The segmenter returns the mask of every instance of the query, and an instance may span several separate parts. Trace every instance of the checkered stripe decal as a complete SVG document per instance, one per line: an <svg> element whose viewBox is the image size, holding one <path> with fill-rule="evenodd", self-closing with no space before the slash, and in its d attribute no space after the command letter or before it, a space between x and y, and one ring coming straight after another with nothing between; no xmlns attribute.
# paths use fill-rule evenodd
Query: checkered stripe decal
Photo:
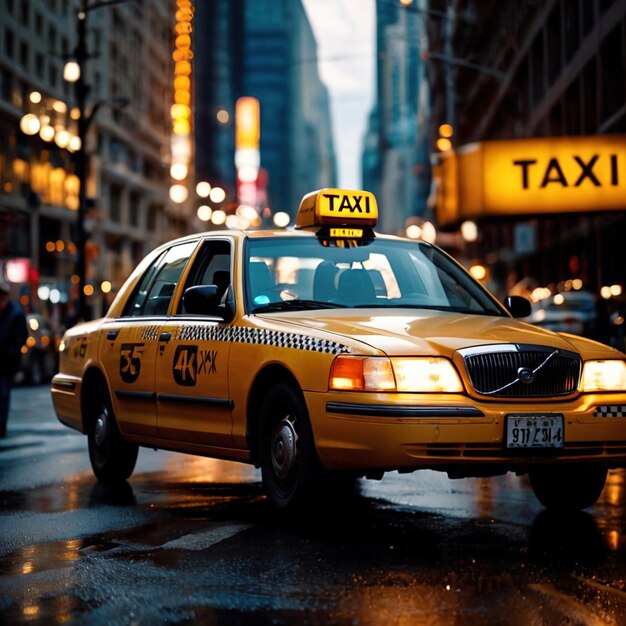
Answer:
<svg viewBox="0 0 626 626"><path fill-rule="evenodd" d="M145 328L142 333L141 338L144 341L152 341L157 339L159 326L155 325L150 325Z"/></svg>
<svg viewBox="0 0 626 626"><path fill-rule="evenodd" d="M626 405L609 405L605 406L597 406L594 412L594 417L604 417L617 418L626 417Z"/></svg>
<svg viewBox="0 0 626 626"><path fill-rule="evenodd" d="M187 325L179 328L176 339L180 341L220 341L266 345L333 354L347 353L353 351L348 346L329 340L293 333L246 327L227 327L196 325Z"/></svg>

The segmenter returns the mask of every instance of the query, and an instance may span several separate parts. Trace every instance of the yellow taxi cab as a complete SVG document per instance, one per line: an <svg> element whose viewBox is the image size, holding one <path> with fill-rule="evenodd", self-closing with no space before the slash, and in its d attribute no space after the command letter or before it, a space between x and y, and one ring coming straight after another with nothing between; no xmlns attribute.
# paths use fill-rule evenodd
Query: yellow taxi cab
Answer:
<svg viewBox="0 0 626 626"><path fill-rule="evenodd" d="M385 471L442 470L452 477L490 476L509 472L528 473L534 493L547 508L580 509L596 503L610 468L626 466L626 357L621 352L578 336L552 332L514 319L531 313L528 300L510 296L502 305L455 261L435 245L374 233L379 208L374 195L364 191L323 189L303 197L293 230L216 231L184 237L155 249L138 266L121 289L104 318L70 328L63 338L59 372L50 386L58 419L87 435L90 462L100 481L124 481L133 473L139 445L249 463L261 468L264 489L279 509L299 505L340 476L380 477Z"/></svg>

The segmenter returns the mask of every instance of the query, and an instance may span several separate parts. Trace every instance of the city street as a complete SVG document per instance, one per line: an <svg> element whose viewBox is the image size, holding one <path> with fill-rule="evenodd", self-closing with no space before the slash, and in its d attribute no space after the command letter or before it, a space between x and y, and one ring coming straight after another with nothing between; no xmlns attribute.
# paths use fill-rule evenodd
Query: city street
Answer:
<svg viewBox="0 0 626 626"><path fill-rule="evenodd" d="M271 510L261 490L259 473L248 466L142 448L134 475L122 489L112 489L96 483L89 466L86 439L55 421L47 386L15 388L7 436L0 444L0 623L65 623L88 624L420 624L608 624L626 624L626 472L613 471L598 504L588 511L563 517L545 512L535 499L524 478L509 475L494 479L449 480L446 475L427 471L403 475L391 472L381 482L361 481L354 494L304 517L284 517Z"/></svg>

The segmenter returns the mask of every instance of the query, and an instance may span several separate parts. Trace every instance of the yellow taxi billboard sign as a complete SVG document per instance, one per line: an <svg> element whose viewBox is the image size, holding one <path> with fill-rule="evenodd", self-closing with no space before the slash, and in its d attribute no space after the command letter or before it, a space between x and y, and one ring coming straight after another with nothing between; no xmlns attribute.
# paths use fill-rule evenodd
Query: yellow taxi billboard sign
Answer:
<svg viewBox="0 0 626 626"><path fill-rule="evenodd" d="M236 111L235 115L236 123L236 149L249 149L258 150L260 139L260 103L258 99L253 97L240 97L236 103Z"/></svg>
<svg viewBox="0 0 626 626"><path fill-rule="evenodd" d="M376 224L378 216L378 208L375 196L370 192L358 190L347 190L326 188L308 194L302 199L296 219L296 228L304 228L316 226L332 225L372 227Z"/></svg>
<svg viewBox="0 0 626 626"><path fill-rule="evenodd" d="M555 137L481 142L464 146L456 153L457 169L454 182L442 185L442 197L437 199L438 207L456 206L456 212L441 211L444 225L468 219L498 216L529 215L626 210L626 135L598 135L574 137ZM444 198L446 189L455 193L455 198Z"/></svg>

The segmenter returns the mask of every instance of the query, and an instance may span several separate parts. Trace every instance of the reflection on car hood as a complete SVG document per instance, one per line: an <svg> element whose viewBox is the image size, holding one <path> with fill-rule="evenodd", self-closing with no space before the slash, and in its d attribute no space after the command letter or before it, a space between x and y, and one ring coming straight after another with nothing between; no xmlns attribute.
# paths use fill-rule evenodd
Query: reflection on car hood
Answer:
<svg viewBox="0 0 626 626"><path fill-rule="evenodd" d="M512 343L545 345L566 350L576 350L581 347L573 336L566 337L511 318L503 317L472 315L438 311L394 309L390 310L343 309L335 310L296 312L263 315L263 319L271 319L331 333L335 341L341 335L360 341L391 355L443 355L451 357L456 350L466 347L491 344ZM597 344L582 339L585 348L593 349Z"/></svg>

